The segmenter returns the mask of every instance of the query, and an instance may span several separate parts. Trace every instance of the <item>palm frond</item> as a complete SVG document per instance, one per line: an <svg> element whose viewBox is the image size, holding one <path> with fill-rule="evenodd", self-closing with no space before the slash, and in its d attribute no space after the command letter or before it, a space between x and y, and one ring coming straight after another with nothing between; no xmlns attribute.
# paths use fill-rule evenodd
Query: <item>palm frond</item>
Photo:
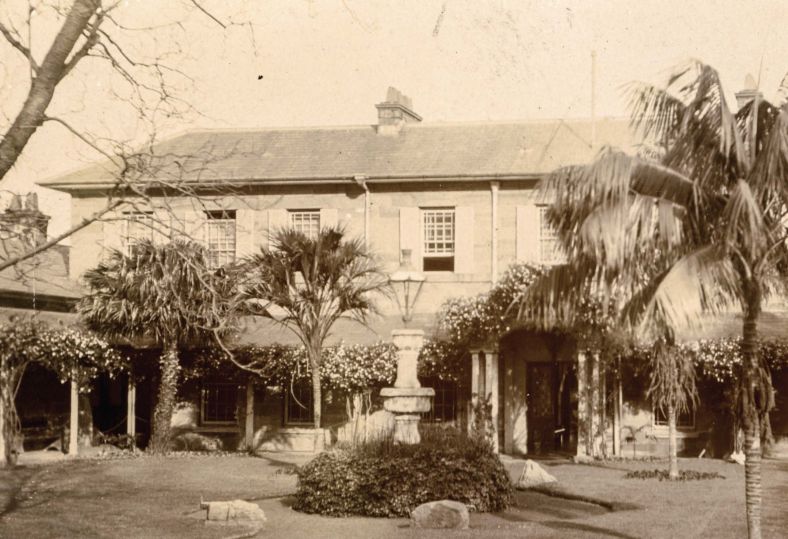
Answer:
<svg viewBox="0 0 788 539"><path fill-rule="evenodd" d="M695 327L700 323L705 313L719 311L737 301L739 297L739 278L724 250L716 246L706 246L686 254L667 266L665 270L648 280L646 284L630 294L622 313L624 320L640 330L642 337L659 338L682 327Z"/></svg>

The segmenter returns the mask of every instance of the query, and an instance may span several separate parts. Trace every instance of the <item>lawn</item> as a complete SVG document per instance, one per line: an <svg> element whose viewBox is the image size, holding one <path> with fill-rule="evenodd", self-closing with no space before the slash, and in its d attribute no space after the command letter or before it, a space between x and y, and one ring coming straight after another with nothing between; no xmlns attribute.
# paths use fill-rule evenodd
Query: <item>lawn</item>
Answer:
<svg viewBox="0 0 788 539"><path fill-rule="evenodd" d="M0 537L173 537L222 538L249 535L244 529L205 525L199 506L201 497L208 500L241 498L258 502L270 519L258 537L340 537L344 539L376 537L563 537L745 537L742 467L714 460L682 459L682 468L722 473L724 479L675 483L623 478L627 470L658 468L666 463L642 462L616 462L600 466L571 464L561 460L542 463L560 482L550 493L518 492L515 506L500 514L473 514L469 532L417 531L409 528L406 519L330 518L300 514L289 508L296 481L286 457L270 455L268 459L234 455L230 456L176 456L165 458L144 457L109 460L79 460L20 468L12 472L0 472L0 507L8 507L0 519ZM765 537L781 537L788 524L783 505L788 496L788 461L766 461L764 473L765 499ZM600 505L552 496L566 494L606 502Z"/></svg>

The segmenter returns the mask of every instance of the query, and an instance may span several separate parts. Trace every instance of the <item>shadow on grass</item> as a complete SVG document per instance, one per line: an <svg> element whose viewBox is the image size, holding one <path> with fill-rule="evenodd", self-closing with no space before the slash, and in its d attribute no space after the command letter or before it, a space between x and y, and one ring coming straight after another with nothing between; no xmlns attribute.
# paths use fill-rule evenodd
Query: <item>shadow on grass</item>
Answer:
<svg viewBox="0 0 788 539"><path fill-rule="evenodd" d="M558 530L575 530L588 533L589 535L607 537L614 537L624 539L638 539L638 537L629 535L613 530L570 521L542 521L538 523L543 526Z"/></svg>

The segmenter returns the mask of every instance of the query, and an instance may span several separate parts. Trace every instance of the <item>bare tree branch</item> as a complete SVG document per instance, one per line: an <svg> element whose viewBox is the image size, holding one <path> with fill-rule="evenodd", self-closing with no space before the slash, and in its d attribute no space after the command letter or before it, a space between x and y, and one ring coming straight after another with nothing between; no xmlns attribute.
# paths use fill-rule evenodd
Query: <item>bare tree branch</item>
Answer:
<svg viewBox="0 0 788 539"><path fill-rule="evenodd" d="M31 258L44 251L52 247L71 235L93 223L100 220L108 213L125 203L123 200L110 200L105 207L85 218L76 225L64 232L40 244L18 256L0 262L0 271Z"/></svg>
<svg viewBox="0 0 788 539"><path fill-rule="evenodd" d="M32 54L29 48L24 45L14 37L13 33L0 22L0 32L13 48L17 49L29 62L31 69L34 74L38 74L39 67Z"/></svg>

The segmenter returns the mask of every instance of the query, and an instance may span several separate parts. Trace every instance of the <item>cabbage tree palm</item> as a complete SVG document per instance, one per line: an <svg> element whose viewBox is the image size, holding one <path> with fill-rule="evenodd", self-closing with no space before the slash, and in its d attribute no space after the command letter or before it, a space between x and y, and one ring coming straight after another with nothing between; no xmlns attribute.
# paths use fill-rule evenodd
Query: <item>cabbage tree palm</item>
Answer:
<svg viewBox="0 0 788 539"><path fill-rule="evenodd" d="M758 353L758 321L765 300L788 270L786 214L788 207L788 105L774 106L758 96L734 113L729 108L716 70L694 60L676 71L663 87L642 84L633 87L631 104L633 124L647 140L664 149L654 159L605 149L593 164L559 170L543 182L543 193L553 204L550 215L566 248L572 265L545 276L541 306L536 309L540 315L560 316L572 311L573 297L590 287L626 301L622 306L625 320L654 339L669 335L677 328L698 323L704 313L712 312L736 303L743 309L742 348L744 361L740 383L742 419L745 428L747 525L751 538L761 537L761 435L774 399L770 376Z"/></svg>
<svg viewBox="0 0 788 539"><path fill-rule="evenodd" d="M322 399L320 373L323 346L335 322L342 317L351 317L363 322L368 314L375 311L374 294L386 291L387 282L374 259L359 240L345 238L342 229L323 228L314 238L294 229L284 229L276 232L269 247L250 257L240 267L242 278L238 284L244 304L252 312L272 319L292 330L304 345L309 361L312 385L314 428L321 428L321 405ZM321 436L315 435L315 449L322 449L323 440Z"/></svg>
<svg viewBox="0 0 788 539"><path fill-rule="evenodd" d="M160 348L159 366L160 370L158 394L155 406L149 450L154 453L167 453L170 437L170 425L175 403L179 377L179 350L213 340L217 328L223 327L223 304L217 294L225 280L221 274L209 272L205 250L197 244L178 241L164 245L157 245L147 240L136 244L130 256L114 250L106 260L84 275L89 291L78 304L78 311L88 327L108 339L151 343Z"/></svg>
<svg viewBox="0 0 788 539"><path fill-rule="evenodd" d="M679 478L679 474L677 454L677 418L680 413L689 413L692 407L696 408L699 402L696 381L696 369L692 358L681 353L673 341L668 338L660 338L655 341L650 351L650 385L646 395L651 398L654 407L663 411L667 417L669 438L669 478L674 480Z"/></svg>

